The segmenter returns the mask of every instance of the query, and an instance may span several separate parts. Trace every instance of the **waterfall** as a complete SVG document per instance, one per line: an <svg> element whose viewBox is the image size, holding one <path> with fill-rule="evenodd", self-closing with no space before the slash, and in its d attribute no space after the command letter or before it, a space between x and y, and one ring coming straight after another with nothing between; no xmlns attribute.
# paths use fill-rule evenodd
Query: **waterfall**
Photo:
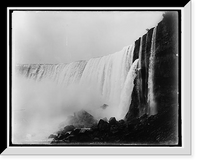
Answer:
<svg viewBox="0 0 200 164"><path fill-rule="evenodd" d="M156 37L156 28L157 30L156 26L153 31L151 44L151 48L149 62L149 68L148 85L148 98L147 100L150 110L149 109L150 113L148 114L152 115L155 115L157 112L155 99L154 92L154 73L155 57Z"/></svg>
<svg viewBox="0 0 200 164"><path fill-rule="evenodd" d="M134 79L135 79L137 75L139 59L136 59L132 65L129 71L123 88L120 99L120 103L119 108L122 109L120 114L122 119L123 118L124 118L129 109L129 108L131 101L131 96L134 86Z"/></svg>
<svg viewBox="0 0 200 164"><path fill-rule="evenodd" d="M139 114L140 116L144 114L145 113L144 98L143 84L143 80L144 80L142 76L142 69L144 69L143 66L143 61L142 57L143 53L142 55L143 48L142 50L143 46L143 35L140 39L140 43L139 52L138 57L139 55L138 68L138 77L139 75L138 82L138 86L137 90L139 97Z"/></svg>
<svg viewBox="0 0 200 164"><path fill-rule="evenodd" d="M27 64L16 66L19 73L28 79L36 82L37 83L44 83L45 86L45 81L50 81L54 82L57 86L62 88L63 91L69 92L68 88L75 87L73 88L79 89L84 93L85 97L83 95L80 99L88 99L88 102L84 102L84 103L80 100L83 104L83 108L97 109L105 104L108 106L106 110L110 110L106 116L109 117L113 116L118 117L122 110L127 112L127 105L120 106L126 110L119 108L120 102L124 105L124 100L123 103L119 100L121 99L127 98L127 95L130 95L134 84L131 83L131 79L134 79L134 71L137 65L132 63L133 57L134 45L130 45L125 47L120 51L109 55L97 58L93 58L87 61L78 61L66 64ZM89 99L86 94L96 96L99 102L94 105L96 106L89 106ZM79 96L77 96L77 104L79 101ZM130 105L129 98L128 99L128 105ZM126 91L129 93L124 93Z"/></svg>

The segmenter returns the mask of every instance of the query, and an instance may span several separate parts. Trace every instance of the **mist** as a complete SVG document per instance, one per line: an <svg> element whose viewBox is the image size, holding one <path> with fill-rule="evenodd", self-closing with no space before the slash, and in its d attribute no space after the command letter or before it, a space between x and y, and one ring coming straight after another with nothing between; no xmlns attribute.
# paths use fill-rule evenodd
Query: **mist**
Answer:
<svg viewBox="0 0 200 164"><path fill-rule="evenodd" d="M74 84L67 87L62 87L58 85L54 82L49 80L44 80L41 82L37 82L33 80L28 79L22 76L18 75L14 81L13 98L13 111L12 115L13 119L12 125L13 133L13 143L23 144L24 143L48 143L48 136L53 133L54 133L60 129L63 122L66 124L68 121L69 116L81 110L84 110L91 114L97 120L105 117L109 118L116 114L117 110L117 106L110 106L105 109L101 107L106 101L97 90L95 86L91 86L87 88ZM111 108L115 108L116 110L112 110Z"/></svg>

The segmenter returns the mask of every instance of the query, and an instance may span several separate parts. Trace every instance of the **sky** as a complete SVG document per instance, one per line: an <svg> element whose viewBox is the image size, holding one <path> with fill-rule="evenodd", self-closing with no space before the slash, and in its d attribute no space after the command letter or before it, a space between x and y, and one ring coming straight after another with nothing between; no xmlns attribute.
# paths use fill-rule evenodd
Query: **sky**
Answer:
<svg viewBox="0 0 200 164"><path fill-rule="evenodd" d="M12 53L15 64L45 64L68 63L79 60L88 60L91 58L98 57L111 54L121 50L124 47L134 43L137 39L147 32L146 29L149 29L157 25L157 23L161 21L163 12L157 11L83 11L14 11L12 14Z"/></svg>

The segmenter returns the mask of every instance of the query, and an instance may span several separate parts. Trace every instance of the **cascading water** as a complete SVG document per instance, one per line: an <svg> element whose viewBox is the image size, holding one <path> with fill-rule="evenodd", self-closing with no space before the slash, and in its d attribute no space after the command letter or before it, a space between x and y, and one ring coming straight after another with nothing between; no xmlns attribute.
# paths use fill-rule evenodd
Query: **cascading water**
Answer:
<svg viewBox="0 0 200 164"><path fill-rule="evenodd" d="M64 87L68 87L72 85L78 84L80 86L88 89L94 87L105 100L105 104L114 104L119 102L121 91L124 85L125 80L132 63L132 57L134 46L132 45L124 48L120 51L110 55L105 56L98 58L91 59L88 61L81 61L73 62L69 64L46 65L41 64L27 65L20 65L19 68L20 73L25 75L30 79L34 79L37 81L41 81L44 79L50 79L54 81L59 85L61 85Z"/></svg>
<svg viewBox="0 0 200 164"><path fill-rule="evenodd" d="M153 115L157 114L156 104L155 100L154 91L154 84L153 86L154 78L154 72L155 56L155 50L156 44L155 46L156 38L156 31L157 27L155 27L153 31L152 37L151 48L149 62L149 68L148 85L148 99L147 99L150 110L148 111L150 111L149 115Z"/></svg>
<svg viewBox="0 0 200 164"><path fill-rule="evenodd" d="M22 123L22 126L26 125L28 121L34 119L34 115L39 121L32 121L38 123L38 125L41 128L43 124L47 125L51 123L57 124L69 115L79 110L86 110L98 119L105 117L109 118L114 116L118 119L123 119L127 111L131 101L130 96L134 86L133 81L136 76L136 72L138 60L133 63L133 57L134 45L126 46L119 52L98 58L93 58L88 61L78 61L67 64L39 64L21 65L17 66L18 75L22 75L25 81L24 86L20 81L22 89L15 92L18 93L28 90L31 92L20 96L23 102L23 107L29 109L25 109L25 117L29 117L26 123ZM26 136L27 135L32 137L38 133L27 130ZM36 127L32 127L35 123L30 123L30 127L23 127L23 129L37 129ZM43 132L49 128L45 127L40 130ZM54 116L57 116L57 120L54 122ZM54 131L47 131L48 135ZM31 102L36 98L37 102ZM20 129L15 128L17 132ZM16 89L21 87L15 86ZM12 126L16 126L15 122ZM14 100L18 103L20 101ZM107 106L104 108L101 106ZM51 112L48 110L51 109ZM55 132L56 127L54 129Z"/></svg>
<svg viewBox="0 0 200 164"><path fill-rule="evenodd" d="M124 118L126 114L128 111L131 101L131 97L132 91L134 87L134 79L136 78L138 70L138 67L139 59L136 59L132 65L129 71L125 82L124 87L121 94L120 101L119 109L121 109L121 113L120 114L121 118Z"/></svg>
<svg viewBox="0 0 200 164"><path fill-rule="evenodd" d="M142 67L142 49L143 41L143 37L141 37L140 40L139 55L138 69L139 71L139 81L140 85L137 86L139 86L138 89L138 93L140 97L139 100L139 106L140 110L139 111L139 115L140 115L144 114L144 110L142 106L141 107L142 103L142 98L143 94L142 96L143 92L142 79L142 71L141 73Z"/></svg>

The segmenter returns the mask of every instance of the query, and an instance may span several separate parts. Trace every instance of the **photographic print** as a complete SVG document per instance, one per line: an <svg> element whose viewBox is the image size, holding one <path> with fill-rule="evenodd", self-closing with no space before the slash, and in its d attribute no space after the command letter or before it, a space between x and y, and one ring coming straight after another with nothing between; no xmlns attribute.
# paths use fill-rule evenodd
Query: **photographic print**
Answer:
<svg viewBox="0 0 200 164"><path fill-rule="evenodd" d="M99 148L104 148L116 149L112 152L119 154L123 148L125 153L132 154L126 148L136 149L140 146L141 150L136 151L140 154L145 147L151 148L158 147L179 149L188 137L183 139L183 134L182 113L186 111L181 108L181 81L182 37L182 9L151 9L89 8L21 8L9 10L10 62L10 106L7 114L9 122L8 133L8 143L10 147L19 148L40 147L51 150L62 148L66 149L68 154L85 153L93 153L93 148L96 153L104 153ZM58 149L57 153L62 152ZM31 149L27 150L31 153Z"/></svg>

